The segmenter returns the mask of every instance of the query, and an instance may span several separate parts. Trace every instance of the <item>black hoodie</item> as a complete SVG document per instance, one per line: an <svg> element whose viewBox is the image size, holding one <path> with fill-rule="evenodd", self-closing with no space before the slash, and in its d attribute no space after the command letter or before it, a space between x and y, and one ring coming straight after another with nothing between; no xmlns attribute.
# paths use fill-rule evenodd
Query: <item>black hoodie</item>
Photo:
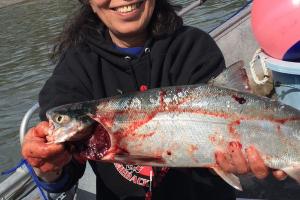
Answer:
<svg viewBox="0 0 300 200"><path fill-rule="evenodd" d="M84 44L77 47L68 49L59 62L53 73L40 92L39 101L41 109L40 116L42 120L46 120L45 113L49 108L68 103L102 98L115 95L122 91L123 93L140 90L140 87L146 88L203 83L220 73L225 68L222 54L214 41L207 33L193 27L182 26L175 33L148 40L139 56L127 55L114 47L105 28L100 28L98 34L87 36ZM233 189L217 176L205 169L191 169L181 168L166 170L154 168L154 181L160 179L152 190L152 199L156 200L169 199L235 200L235 195ZM97 199L145 199L145 195L149 188L149 167L103 163L90 161L97 178ZM68 181L63 187L54 189L58 192L67 190L82 176L85 165L74 160L64 168L64 174L68 174Z"/></svg>

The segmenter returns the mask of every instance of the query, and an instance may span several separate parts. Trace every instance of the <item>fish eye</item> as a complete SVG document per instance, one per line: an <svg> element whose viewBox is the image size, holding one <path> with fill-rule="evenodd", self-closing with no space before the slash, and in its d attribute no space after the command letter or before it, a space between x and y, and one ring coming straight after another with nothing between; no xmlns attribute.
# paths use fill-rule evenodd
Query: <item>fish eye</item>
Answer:
<svg viewBox="0 0 300 200"><path fill-rule="evenodd" d="M60 124L68 123L70 121L70 117L66 115L56 115L55 117L55 121Z"/></svg>

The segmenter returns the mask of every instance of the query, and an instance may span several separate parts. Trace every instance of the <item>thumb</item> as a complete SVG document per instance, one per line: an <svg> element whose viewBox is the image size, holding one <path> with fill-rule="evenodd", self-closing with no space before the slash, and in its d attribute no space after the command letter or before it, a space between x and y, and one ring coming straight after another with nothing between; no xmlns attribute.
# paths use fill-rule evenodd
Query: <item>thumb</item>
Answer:
<svg viewBox="0 0 300 200"><path fill-rule="evenodd" d="M43 121L39 123L35 128L35 134L37 137L41 137L44 138L48 135L49 127L49 123L45 121Z"/></svg>

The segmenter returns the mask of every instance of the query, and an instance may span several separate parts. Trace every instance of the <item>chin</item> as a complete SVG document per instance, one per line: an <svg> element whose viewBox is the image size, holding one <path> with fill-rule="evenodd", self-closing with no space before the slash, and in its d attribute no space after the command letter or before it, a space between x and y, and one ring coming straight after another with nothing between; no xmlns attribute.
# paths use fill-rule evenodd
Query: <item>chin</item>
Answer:
<svg viewBox="0 0 300 200"><path fill-rule="evenodd" d="M116 33L115 35L123 37L131 37L135 36L144 35L146 33L146 29L144 27L142 28L126 28L119 30L114 33Z"/></svg>

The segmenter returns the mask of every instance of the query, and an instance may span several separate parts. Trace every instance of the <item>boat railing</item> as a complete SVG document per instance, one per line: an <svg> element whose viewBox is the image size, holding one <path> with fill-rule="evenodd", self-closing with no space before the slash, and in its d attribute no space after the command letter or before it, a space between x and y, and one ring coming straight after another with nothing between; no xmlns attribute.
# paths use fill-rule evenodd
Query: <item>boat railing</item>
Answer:
<svg viewBox="0 0 300 200"><path fill-rule="evenodd" d="M24 137L26 133L28 128L28 124L33 114L39 110L39 104L37 103L35 103L25 114L21 122L19 133L20 139L20 144L22 145L24 138Z"/></svg>
<svg viewBox="0 0 300 200"><path fill-rule="evenodd" d="M176 13L180 16L182 16L195 8L201 5L208 0L198 0L193 2L187 6L183 8L178 12Z"/></svg>
<svg viewBox="0 0 300 200"><path fill-rule="evenodd" d="M24 199L30 192L36 188L35 184L32 180L27 168L23 165L20 168L16 169L15 173L14 173L8 178L1 182L0 187L0 200L5 199ZM22 120L19 131L20 140L20 144L22 145L24 137L27 131L29 122L35 112L36 113L39 109L39 105L40 104L36 103L27 111Z"/></svg>

